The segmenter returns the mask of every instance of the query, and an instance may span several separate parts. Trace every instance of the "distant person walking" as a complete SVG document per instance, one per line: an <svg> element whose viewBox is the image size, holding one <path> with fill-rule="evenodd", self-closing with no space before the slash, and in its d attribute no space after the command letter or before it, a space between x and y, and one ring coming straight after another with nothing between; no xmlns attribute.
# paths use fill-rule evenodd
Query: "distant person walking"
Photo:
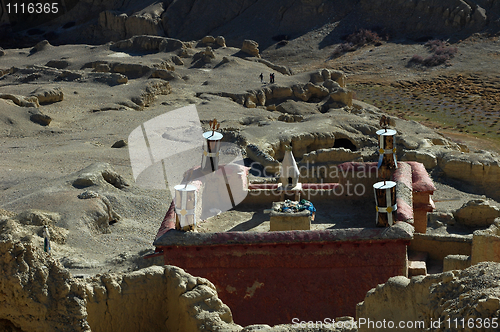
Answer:
<svg viewBox="0 0 500 332"><path fill-rule="evenodd" d="M259 76L262 84L263 80L264 77L262 72Z"/></svg>
<svg viewBox="0 0 500 332"><path fill-rule="evenodd" d="M276 74L272 73L270 75L270 83L274 83L275 81L275 75Z"/></svg>

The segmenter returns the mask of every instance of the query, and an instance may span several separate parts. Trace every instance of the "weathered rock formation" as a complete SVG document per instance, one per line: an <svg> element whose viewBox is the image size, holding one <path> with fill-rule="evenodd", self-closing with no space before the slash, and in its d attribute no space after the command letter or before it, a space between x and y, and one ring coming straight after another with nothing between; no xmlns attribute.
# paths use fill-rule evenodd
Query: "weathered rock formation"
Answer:
<svg viewBox="0 0 500 332"><path fill-rule="evenodd" d="M454 216L456 221L464 225L472 227L490 226L494 222L496 218L500 217L500 209L496 206L492 205L491 202L484 200L473 200L464 204L461 208L454 212Z"/></svg>
<svg viewBox="0 0 500 332"><path fill-rule="evenodd" d="M405 326L404 331L446 331L463 329L465 327L453 325L456 319L460 321L464 319L466 325L469 319L479 319L484 322L498 316L500 308L500 300L497 292L500 273L500 265L496 263L480 263L462 271L452 271L431 275L414 277L410 279L401 276L391 278L384 284L378 286L368 292L365 300L358 305L356 314L358 322L360 318L373 321L392 321L397 328L400 322L407 323L423 322L418 327L414 325L410 328ZM366 324L358 327L358 331L385 331L388 329L370 327ZM476 325L471 326L471 330L475 330ZM433 321L435 326L430 325Z"/></svg>
<svg viewBox="0 0 500 332"><path fill-rule="evenodd" d="M25 29L40 25L41 32L56 43L76 42L91 43L105 43L143 34L163 36L186 40L199 39L210 35L215 36L224 35L231 46L241 45L242 40L249 39L254 40L265 47L275 43L271 37L285 34L289 36L299 36L313 29L331 22L342 22L326 42L338 41L340 37L358 28L369 28L380 27L391 36L399 37L403 36L410 37L431 36L455 34L470 34L488 29L498 31L500 23L494 14L500 11L500 6L496 1L481 0L474 3L460 0L444 0L425 2L415 0L403 2L395 0L388 1L372 1L366 0L358 2L344 1L331 2L322 0L291 3L276 0L267 2L264 8L257 0L247 1L239 0L230 3L212 2L208 7L203 1L197 0L188 3L177 0L167 2L141 1L129 1L125 7L121 1L108 1L98 0L91 3L87 1L66 1L64 10L53 16L42 16L25 20L18 14L5 15L5 21L24 23L4 28L6 35L13 43L17 41L8 32ZM53 20L55 16L59 16L56 21L59 25L56 31L53 24L44 27L43 23Z"/></svg>
<svg viewBox="0 0 500 332"><path fill-rule="evenodd" d="M442 155L438 160L438 165L447 177L458 180L473 187L476 192L479 192L497 200L500 200L500 192L497 184L500 180L500 162L499 158L485 151L471 153L449 152Z"/></svg>
<svg viewBox="0 0 500 332"><path fill-rule="evenodd" d="M469 258L469 264L476 264L480 262L500 262L500 222L497 220L496 222L486 229L478 230L474 231L473 235L472 248L471 254Z"/></svg>
<svg viewBox="0 0 500 332"><path fill-rule="evenodd" d="M256 57L260 57L258 47L259 47L258 43L252 40L244 40L241 49L241 51L249 55Z"/></svg>
<svg viewBox="0 0 500 332"><path fill-rule="evenodd" d="M221 327L228 331L240 331L241 327L233 323L230 309L219 300L215 288L208 280L191 276L179 268L170 266L161 267L157 266L121 275L117 274L106 274L84 279L75 279L52 257L36 248L29 242L16 242L6 239L7 235L3 234L0 243L0 258L3 277L0 282L4 290L0 296L0 319L3 325L12 327L14 331L128 331L148 330L165 331L220 331ZM2 227L14 221L2 221Z"/></svg>
<svg viewBox="0 0 500 332"><path fill-rule="evenodd" d="M64 96L62 89L60 87L56 87L54 88L38 88L31 93L31 96L35 96L38 100L39 104L48 104L61 101L63 100Z"/></svg>

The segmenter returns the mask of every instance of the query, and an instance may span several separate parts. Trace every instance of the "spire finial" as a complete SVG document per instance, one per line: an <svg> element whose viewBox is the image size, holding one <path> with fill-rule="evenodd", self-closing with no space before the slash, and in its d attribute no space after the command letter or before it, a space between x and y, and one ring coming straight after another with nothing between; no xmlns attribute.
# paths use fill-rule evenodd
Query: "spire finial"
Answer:
<svg viewBox="0 0 500 332"><path fill-rule="evenodd" d="M214 135L215 131L215 130L219 130L220 128L220 123L217 122L216 118L215 118L209 122L209 126L211 130L212 128L212 136Z"/></svg>

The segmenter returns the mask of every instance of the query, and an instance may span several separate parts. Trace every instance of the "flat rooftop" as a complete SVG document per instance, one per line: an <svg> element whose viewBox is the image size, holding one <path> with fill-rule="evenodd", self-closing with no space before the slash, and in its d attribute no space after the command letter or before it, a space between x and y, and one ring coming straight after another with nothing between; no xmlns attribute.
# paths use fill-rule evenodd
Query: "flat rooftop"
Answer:
<svg viewBox="0 0 500 332"><path fill-rule="evenodd" d="M375 228L375 220L376 214L374 199L346 200L341 199L337 200L333 199L327 203L327 202L314 203L314 200L311 201L317 210L314 221L311 221L311 230L341 229L346 228ZM272 203L260 205L245 205L239 206L229 211L223 212L216 216L211 217L204 221L198 223L197 231L201 233L226 232L233 231L266 232L270 230L270 214L263 211L267 209L271 209Z"/></svg>

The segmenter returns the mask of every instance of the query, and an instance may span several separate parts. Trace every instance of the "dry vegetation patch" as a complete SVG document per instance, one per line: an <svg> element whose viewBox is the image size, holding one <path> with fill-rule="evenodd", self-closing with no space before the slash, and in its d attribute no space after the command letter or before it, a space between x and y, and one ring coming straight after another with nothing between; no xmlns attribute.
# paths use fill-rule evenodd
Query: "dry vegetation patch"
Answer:
<svg viewBox="0 0 500 332"><path fill-rule="evenodd" d="M457 47L452 46L441 40L430 40L425 45L431 54L425 58L420 55L414 55L409 61L409 65L417 64L422 65L429 67L436 66L443 64L448 63L449 60L453 58L458 51Z"/></svg>

